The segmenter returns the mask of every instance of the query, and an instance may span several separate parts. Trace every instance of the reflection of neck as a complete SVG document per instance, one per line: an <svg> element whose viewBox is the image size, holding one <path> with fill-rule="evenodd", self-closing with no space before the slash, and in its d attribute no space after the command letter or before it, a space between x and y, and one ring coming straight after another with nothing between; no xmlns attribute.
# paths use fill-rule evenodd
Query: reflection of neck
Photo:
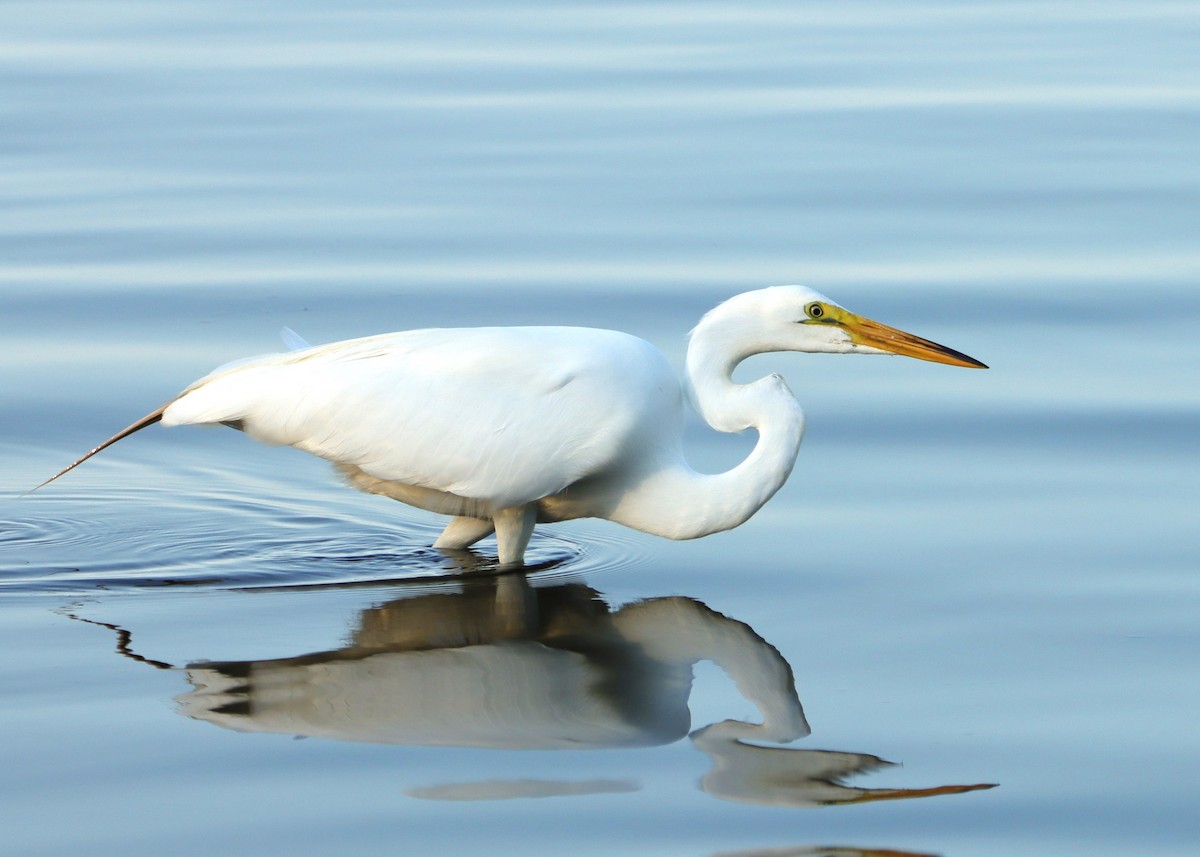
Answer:
<svg viewBox="0 0 1200 857"><path fill-rule="evenodd" d="M792 670L779 652L745 624L727 617L694 600L680 597L672 597L631 604L615 615L615 623L625 638L642 644L650 656L663 661L693 663L704 660L712 661L727 673L743 695L757 706L763 718L760 725L727 720L728 728L743 730L738 736L773 742L788 742L809 734L810 730L795 688Z"/></svg>

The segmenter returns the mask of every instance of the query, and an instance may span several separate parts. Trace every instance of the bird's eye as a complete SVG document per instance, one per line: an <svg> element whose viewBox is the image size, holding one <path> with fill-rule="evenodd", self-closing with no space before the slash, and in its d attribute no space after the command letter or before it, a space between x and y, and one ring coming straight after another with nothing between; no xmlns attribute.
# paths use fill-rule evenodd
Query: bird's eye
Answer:
<svg viewBox="0 0 1200 857"><path fill-rule="evenodd" d="M810 303L806 308L806 312L810 318L819 319L825 315L825 308L819 303Z"/></svg>

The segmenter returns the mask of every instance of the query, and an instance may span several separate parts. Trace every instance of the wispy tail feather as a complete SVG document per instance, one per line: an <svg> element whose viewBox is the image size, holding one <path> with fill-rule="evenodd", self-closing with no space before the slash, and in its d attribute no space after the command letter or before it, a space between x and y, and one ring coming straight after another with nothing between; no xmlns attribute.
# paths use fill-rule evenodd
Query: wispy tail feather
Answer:
<svg viewBox="0 0 1200 857"><path fill-rule="evenodd" d="M26 496L54 481L101 451L122 439L160 421L166 409L172 402L168 402L153 412L140 419L111 437L60 471L20 496Z"/></svg>

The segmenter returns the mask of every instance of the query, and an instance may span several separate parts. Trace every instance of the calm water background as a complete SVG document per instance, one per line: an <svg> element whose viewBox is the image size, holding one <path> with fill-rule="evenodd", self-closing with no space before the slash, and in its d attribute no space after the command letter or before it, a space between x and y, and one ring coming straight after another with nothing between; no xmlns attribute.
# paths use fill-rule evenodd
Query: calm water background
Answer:
<svg viewBox="0 0 1200 857"><path fill-rule="evenodd" d="M1200 11L1191 3L421 4L382 3L52 2L4 3L0 28L0 656L0 825L12 854L210 854L214 843L243 853L748 854L833 845L955 854L1195 854L1200 587L1196 575L1200 170ZM283 324L318 342L406 327L528 323L608 325L643 335L680 362L687 330L709 306L738 290L803 281L859 311L962 349L994 366L984 374L911 361L783 356L753 359L741 372L783 371L809 410L810 429L792 481L740 530L692 543L665 543L597 521L565 525L537 537L531 583L542 614L624 653L610 684L637 675L641 656L672 641L697 660L690 726L759 719L753 671L788 661L813 734L789 747L876 755L903 765L845 779L847 786L886 788L999 783L973 793L803 809L805 754L782 756L791 774L733 792L700 781L714 764L678 722L630 747L578 739L580 749L467 747L400 713L413 694L378 706L355 741L311 725L352 721L350 690L386 695L382 675L328 671L339 692L311 691L309 725L246 724L249 704L232 689L225 719L203 715L188 664L284 659L364 645L421 636L433 695L452 682L431 639L494 622L504 593L433 580L452 563L427 549L438 524L429 516L339 488L323 463L224 431L147 430L31 498L16 495L227 359L274 350ZM686 606L691 618L629 649L602 635L641 604ZM697 466L728 467L751 443L694 429L688 439ZM636 699L682 705L687 681L648 671ZM706 661L713 627L741 640L724 672ZM476 649L538 658L552 649L519 637L505 644Z"/></svg>

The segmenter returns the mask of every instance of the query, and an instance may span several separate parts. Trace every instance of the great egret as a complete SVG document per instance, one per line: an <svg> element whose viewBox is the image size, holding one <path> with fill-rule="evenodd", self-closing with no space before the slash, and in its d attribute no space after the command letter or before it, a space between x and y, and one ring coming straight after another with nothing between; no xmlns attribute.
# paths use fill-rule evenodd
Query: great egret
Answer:
<svg viewBox="0 0 1200 857"><path fill-rule="evenodd" d="M683 386L660 351L637 337L609 330L563 327L429 329L378 335L263 357L214 371L37 487L47 484L111 444L149 425L224 424L269 444L291 445L333 462L352 486L452 517L434 547L462 550L495 531L501 564L521 564L535 524L595 516L670 539L692 539L741 525L776 493L793 468L805 426L804 412L778 374L744 384L732 381L734 367L751 354L782 351L903 355L957 366L988 368L960 352L856 315L806 286L781 286L739 294L706 314L692 332ZM709 425L723 433L757 429L759 441L744 462L724 473L704 476L689 468L681 448L686 396Z"/></svg>

